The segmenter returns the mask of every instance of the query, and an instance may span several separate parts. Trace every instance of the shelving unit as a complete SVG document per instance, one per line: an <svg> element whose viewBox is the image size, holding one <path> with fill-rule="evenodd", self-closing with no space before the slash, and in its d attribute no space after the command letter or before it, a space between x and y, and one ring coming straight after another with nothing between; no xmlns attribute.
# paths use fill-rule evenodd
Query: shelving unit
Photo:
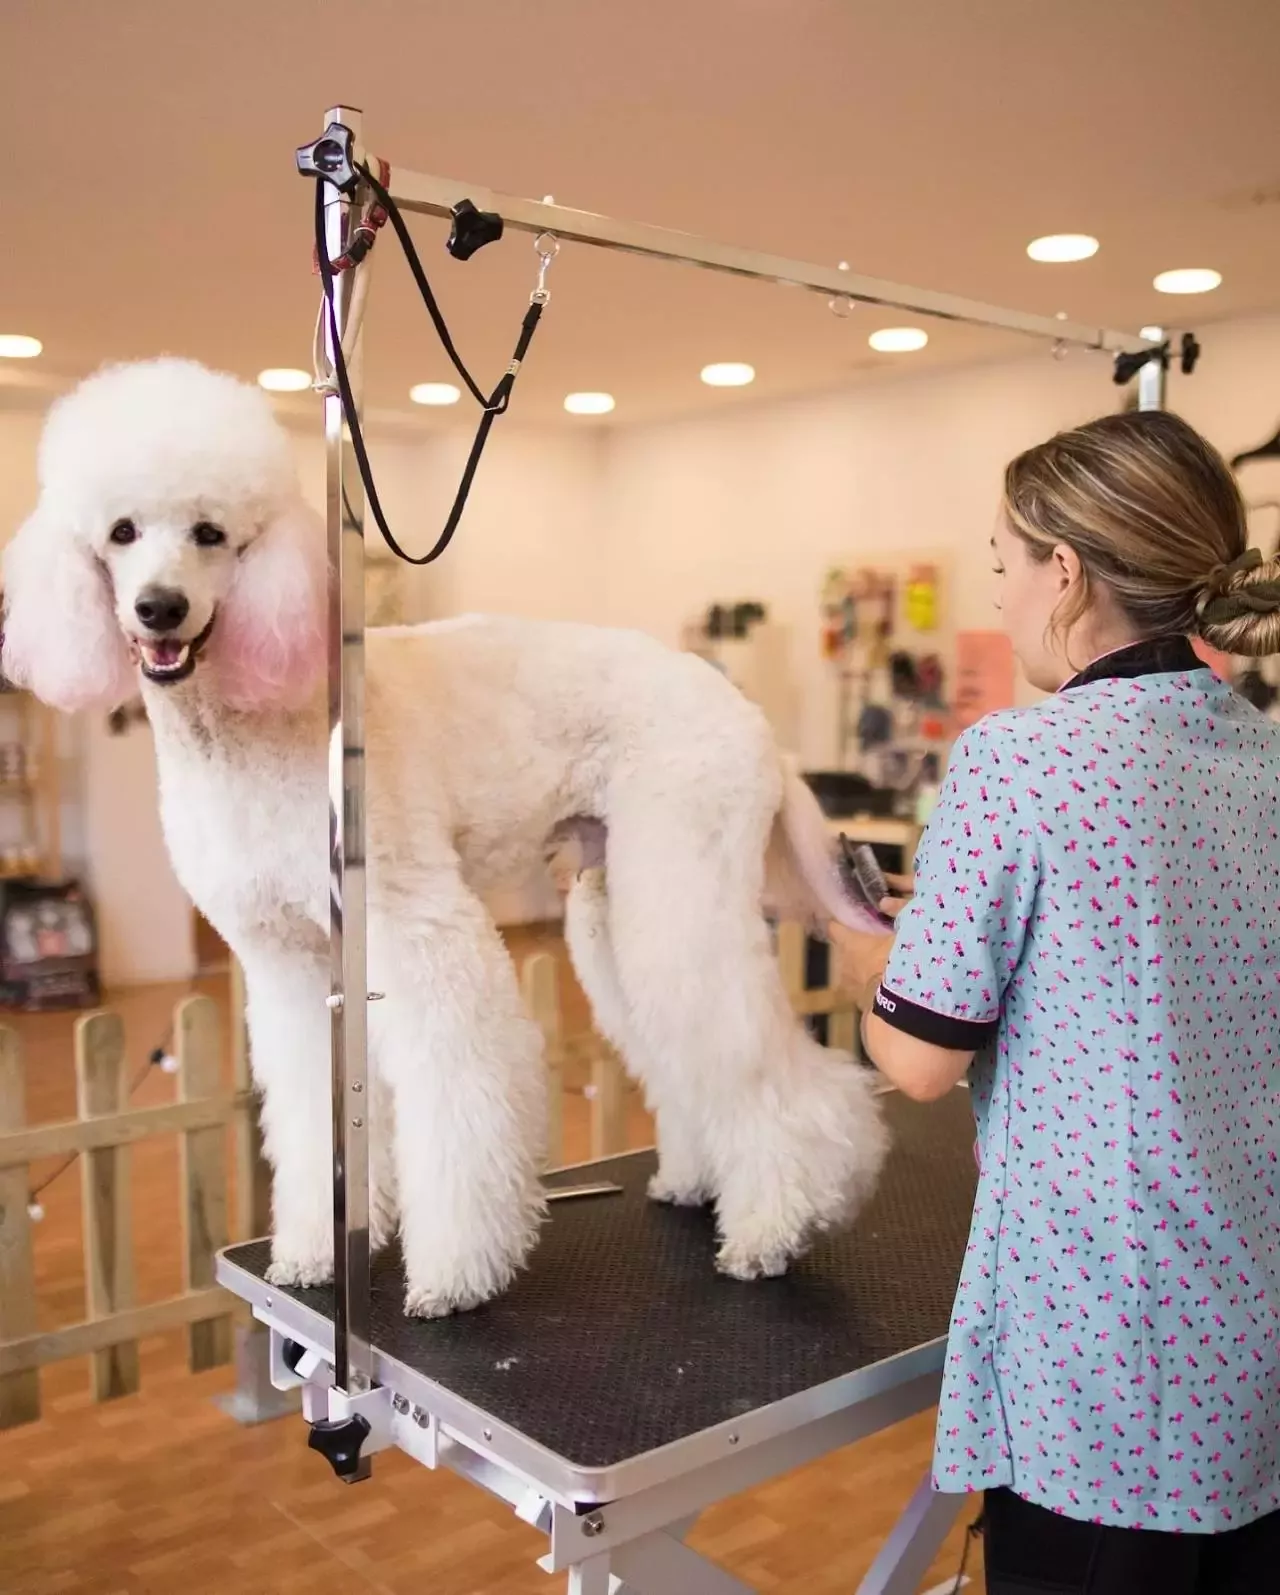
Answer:
<svg viewBox="0 0 1280 1595"><path fill-rule="evenodd" d="M0 881L37 878L56 881L62 876L61 801L57 748L57 723L52 711L29 694L0 684Z"/></svg>

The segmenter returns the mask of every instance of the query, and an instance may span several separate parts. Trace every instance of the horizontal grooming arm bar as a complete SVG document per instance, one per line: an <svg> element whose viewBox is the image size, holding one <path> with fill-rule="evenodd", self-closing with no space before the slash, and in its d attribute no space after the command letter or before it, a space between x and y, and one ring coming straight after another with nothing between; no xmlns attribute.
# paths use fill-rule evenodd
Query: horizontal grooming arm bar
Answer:
<svg viewBox="0 0 1280 1595"><path fill-rule="evenodd" d="M567 240L645 257L695 265L704 269L942 319L1005 330L1111 353L1144 348L1150 344L1143 336L998 307L952 295L909 287L829 267L708 241L691 234L504 195L448 179L392 167L389 191L401 209L448 219L456 203L469 198L479 210L497 212L509 227L532 234L550 233Z"/></svg>

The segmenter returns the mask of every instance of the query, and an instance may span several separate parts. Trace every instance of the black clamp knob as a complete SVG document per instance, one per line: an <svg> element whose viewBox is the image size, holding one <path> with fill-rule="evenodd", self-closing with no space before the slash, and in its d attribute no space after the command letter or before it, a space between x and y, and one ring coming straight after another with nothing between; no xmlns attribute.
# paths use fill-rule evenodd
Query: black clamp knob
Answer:
<svg viewBox="0 0 1280 1595"><path fill-rule="evenodd" d="M286 1337L283 1342L281 1350L282 1360L286 1368L292 1373L297 1374L298 1367L306 1351L305 1346Z"/></svg>
<svg viewBox="0 0 1280 1595"><path fill-rule="evenodd" d="M486 245L502 239L504 226L503 219L496 213L479 211L469 199L463 199L451 208L453 220L446 248L454 258L465 261Z"/></svg>
<svg viewBox="0 0 1280 1595"><path fill-rule="evenodd" d="M358 1413L344 1419L325 1419L312 1422L307 1445L325 1457L340 1480L349 1481L359 1478L361 1466L360 1450L370 1431L369 1421Z"/></svg>
<svg viewBox="0 0 1280 1595"><path fill-rule="evenodd" d="M329 182L345 194L354 192L359 178L354 159L354 137L352 131L343 124L334 122L320 138L297 149L295 153L296 166L300 175L319 178Z"/></svg>
<svg viewBox="0 0 1280 1595"><path fill-rule="evenodd" d="M1167 370L1170 346L1167 340L1158 346L1131 352L1121 352L1116 354L1114 362L1113 380L1116 385L1122 386L1126 384L1144 367L1153 360L1159 360Z"/></svg>
<svg viewBox="0 0 1280 1595"><path fill-rule="evenodd" d="M1167 340L1157 346L1131 352L1120 352L1115 356L1113 378L1116 385L1124 385L1152 360L1159 360L1167 371L1171 360L1171 343ZM1180 368L1183 374L1193 374L1201 352L1201 346L1193 333L1185 331L1181 337L1179 349Z"/></svg>

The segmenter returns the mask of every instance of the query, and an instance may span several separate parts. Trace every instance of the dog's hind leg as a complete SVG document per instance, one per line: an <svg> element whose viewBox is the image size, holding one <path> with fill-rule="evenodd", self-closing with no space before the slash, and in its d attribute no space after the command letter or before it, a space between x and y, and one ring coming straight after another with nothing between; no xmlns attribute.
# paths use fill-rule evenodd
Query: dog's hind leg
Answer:
<svg viewBox="0 0 1280 1595"><path fill-rule="evenodd" d="M821 1049L801 1028L790 1009L761 909L765 846L779 805L781 781L772 747L743 727L741 736L725 736L707 760L654 763L652 780L631 771L609 807L609 919L617 976L645 1056L658 1072L662 1108L679 1108L699 1129L714 1188L722 1242L718 1265L742 1279L781 1272L815 1232L848 1216L871 1188L883 1154L884 1138L869 1080L848 1057Z"/></svg>
<svg viewBox="0 0 1280 1595"><path fill-rule="evenodd" d="M379 1066L394 1095L394 1145L409 1314L438 1316L478 1305L505 1288L532 1248L543 1206L538 1171L545 1138L546 1092L541 1033L525 1013L510 958L482 902L464 885L455 862L415 866L400 863L391 882L370 880L370 984L386 996L370 1009L371 1035Z"/></svg>
<svg viewBox="0 0 1280 1595"><path fill-rule="evenodd" d="M680 1205L698 1206L710 1199L712 1188L696 1116L675 1092L663 1097L661 1072L652 1067L644 1055L641 1036L619 982L611 938L607 879L603 871L593 869L580 874L570 888L565 909L565 936L575 973L589 1000L598 1030L617 1050L629 1072L643 1085L647 1101L657 1120L659 1167L649 1184L651 1198Z"/></svg>

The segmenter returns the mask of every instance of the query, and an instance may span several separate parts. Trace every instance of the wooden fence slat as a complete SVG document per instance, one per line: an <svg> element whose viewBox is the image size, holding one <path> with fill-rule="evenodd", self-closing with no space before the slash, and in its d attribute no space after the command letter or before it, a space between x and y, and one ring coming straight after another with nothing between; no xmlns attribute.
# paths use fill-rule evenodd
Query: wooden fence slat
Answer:
<svg viewBox="0 0 1280 1595"><path fill-rule="evenodd" d="M232 1084L237 1100L244 1103L243 1111L235 1116L233 1123L233 1149L236 1208L235 1237L240 1241L264 1237L271 1232L271 1172L263 1147L259 1098L253 1089L246 1017L246 1007L243 968L234 956L231 962Z"/></svg>
<svg viewBox="0 0 1280 1595"><path fill-rule="evenodd" d="M30 1216L28 1212L29 1178L25 1164L0 1171L0 1342L15 1340L36 1332L37 1320ZM18 1035L7 1027L0 1027L0 1132L22 1128L25 1119L24 1084ZM35 1420L40 1416L39 1375L35 1368L0 1374L0 1430Z"/></svg>
<svg viewBox="0 0 1280 1595"><path fill-rule="evenodd" d="M592 1061L591 1126L591 1157L595 1159L613 1156L625 1150L627 1139L627 1081L620 1059L612 1046L602 1040L598 1044Z"/></svg>
<svg viewBox="0 0 1280 1595"><path fill-rule="evenodd" d="M559 970L556 958L548 952L538 952L525 959L521 971L521 988L527 1011L539 1026L543 1035L546 1070L547 1113L546 1168L558 1168L564 1161L563 1130L564 1056L563 1023L558 991Z"/></svg>
<svg viewBox="0 0 1280 1595"><path fill-rule="evenodd" d="M135 1307L104 1317L33 1334L0 1345L0 1378L62 1360L102 1352L103 1348L170 1331L228 1310L233 1300L221 1287L215 1287Z"/></svg>
<svg viewBox="0 0 1280 1595"><path fill-rule="evenodd" d="M204 1289L214 1283L216 1252L228 1244L228 1204L225 1133L220 1127L184 1131L180 1145L183 1200L184 1286L188 1291ZM189 1101L215 1096L221 1088L221 1030L217 1006L208 996L190 996L179 1005L176 1018L179 1099ZM188 1361L193 1373L229 1362L232 1355L232 1318L227 1313L191 1324L188 1329Z"/></svg>
<svg viewBox="0 0 1280 1595"><path fill-rule="evenodd" d="M206 1128L225 1124L248 1104L249 1093L237 1093L189 1103L171 1103L127 1111L89 1120L70 1120L0 1135L0 1170L61 1155L135 1143L167 1132Z"/></svg>
<svg viewBox="0 0 1280 1595"><path fill-rule="evenodd" d="M806 988L806 932L801 925L788 922L777 926L777 957L784 986L793 1013L799 1017L828 1016L827 1045L838 1050L855 1051L857 1035L857 1003L853 993L830 984L820 988Z"/></svg>
<svg viewBox="0 0 1280 1595"><path fill-rule="evenodd" d="M129 1190L129 1152L123 1145L87 1151L80 1157L87 1315L91 1320L134 1307L134 1277ZM120 1112L126 1100L124 1024L116 1014L100 1011L83 1016L74 1027L78 1110L83 1120ZM99 1401L137 1391L140 1381L137 1342L120 1341L92 1354L91 1388L94 1399Z"/></svg>

